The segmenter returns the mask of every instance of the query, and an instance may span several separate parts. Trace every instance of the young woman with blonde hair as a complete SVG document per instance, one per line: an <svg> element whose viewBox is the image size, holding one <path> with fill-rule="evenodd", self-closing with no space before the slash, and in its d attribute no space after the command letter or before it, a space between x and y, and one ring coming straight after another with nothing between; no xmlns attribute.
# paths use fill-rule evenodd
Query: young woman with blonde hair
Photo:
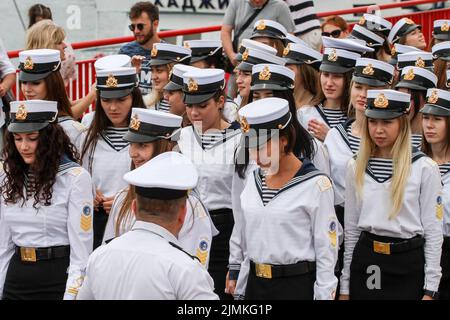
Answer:
<svg viewBox="0 0 450 320"><path fill-rule="evenodd" d="M436 209L436 205L440 198L441 186L438 165L419 150L411 148L410 125L407 115L410 107L410 94L389 90L368 90L367 98L366 118L364 122L360 149L356 158L349 161L346 176L345 205L345 242L344 265L340 289L341 299L429 299L436 298L441 274L440 262L442 239L442 217Z"/></svg>
<svg viewBox="0 0 450 320"><path fill-rule="evenodd" d="M70 79L75 77L75 60L71 61L72 66L65 66L68 62L66 52L67 45L65 42L66 35L64 29L50 20L41 20L28 29L26 36L26 50L39 49L52 49L60 51L61 67L61 74L66 88ZM78 120L86 110L95 100L96 94L96 90L91 90L86 96L76 101L71 101L73 117Z"/></svg>
<svg viewBox="0 0 450 320"><path fill-rule="evenodd" d="M169 82L174 64L179 63L189 65L191 56L191 50L184 47L179 46L166 43L155 43L151 52L151 56L150 65L152 77L152 90L149 94L144 96L144 101L147 107L166 112L170 112L170 106L168 102L164 97L164 88Z"/></svg>

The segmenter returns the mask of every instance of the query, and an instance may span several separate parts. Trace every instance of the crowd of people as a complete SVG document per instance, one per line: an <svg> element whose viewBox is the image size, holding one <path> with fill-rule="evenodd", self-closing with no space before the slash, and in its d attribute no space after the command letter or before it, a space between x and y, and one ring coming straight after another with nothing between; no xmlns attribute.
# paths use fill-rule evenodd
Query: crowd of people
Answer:
<svg viewBox="0 0 450 320"><path fill-rule="evenodd" d="M434 20L431 43L427 44L420 25L405 17L393 24L377 14L364 14L351 30L340 16L331 16L320 22L314 12L312 1L286 0L230 1L222 23L221 40L190 40L179 46L158 38L159 10L152 2L136 2L129 14L135 41L124 45L117 54L100 58L95 62L96 80L89 95L71 102L65 87L73 76L64 30L53 22L50 8L38 4L32 8L25 50L19 53L19 82L23 100L18 102L8 93L16 80L16 71L0 45L0 82L2 139L0 193L0 298L7 300L49 299L58 300L158 299L341 300L402 299L421 300L450 298L450 20ZM96 110L82 116L93 102Z"/></svg>

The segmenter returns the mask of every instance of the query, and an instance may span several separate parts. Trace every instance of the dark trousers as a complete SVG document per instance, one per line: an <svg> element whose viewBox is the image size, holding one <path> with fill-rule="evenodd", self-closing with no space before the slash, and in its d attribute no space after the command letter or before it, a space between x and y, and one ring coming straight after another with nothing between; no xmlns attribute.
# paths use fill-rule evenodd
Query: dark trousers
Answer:
<svg viewBox="0 0 450 320"><path fill-rule="evenodd" d="M340 277L342 273L343 267L344 253L345 243L343 242L339 248L338 253L338 260L335 267L335 276L336 276L338 280L338 284L336 292L339 293L340 289ZM344 227L344 207L340 206L335 206L335 210L338 221L341 225L343 229ZM338 299L339 295L340 294L336 294L336 300Z"/></svg>
<svg viewBox="0 0 450 320"><path fill-rule="evenodd" d="M270 279L260 278L255 275L255 273L251 270L248 278L245 295L245 300L313 300L314 296L314 285L316 278L316 272L314 271L302 275Z"/></svg>
<svg viewBox="0 0 450 320"><path fill-rule="evenodd" d="M228 271L229 255L229 243L234 224L233 214L231 209L225 209L213 210L209 211L212 220L219 233L217 236L213 237L210 254L210 258L208 270L214 281L215 290L213 291L219 295L220 300L232 300L232 296L224 292L225 289L226 275Z"/></svg>
<svg viewBox="0 0 450 320"><path fill-rule="evenodd" d="M439 289L439 299L444 300L450 300L450 237L445 237L444 239L444 243L442 249L441 265L442 269L442 275L440 284Z"/></svg>
<svg viewBox="0 0 450 320"><path fill-rule="evenodd" d="M355 246L350 267L350 299L355 300L421 300L423 296L425 258L424 253L423 244L421 247L397 253L385 254L374 252L373 247L362 241L363 233ZM405 239L377 236L369 234L374 240L387 243L397 243ZM379 272L379 288L372 288L375 281L377 272L373 272L375 266Z"/></svg>
<svg viewBox="0 0 450 320"><path fill-rule="evenodd" d="M93 230L94 235L93 244L93 250L94 250L102 244L102 242L108 217L108 216L103 208L102 207L94 211Z"/></svg>
<svg viewBox="0 0 450 320"><path fill-rule="evenodd" d="M20 255L14 254L10 261L5 280L3 295L3 300L62 300L64 295L68 275L67 271L70 261L69 257L47 260L38 261L33 263L21 261Z"/></svg>

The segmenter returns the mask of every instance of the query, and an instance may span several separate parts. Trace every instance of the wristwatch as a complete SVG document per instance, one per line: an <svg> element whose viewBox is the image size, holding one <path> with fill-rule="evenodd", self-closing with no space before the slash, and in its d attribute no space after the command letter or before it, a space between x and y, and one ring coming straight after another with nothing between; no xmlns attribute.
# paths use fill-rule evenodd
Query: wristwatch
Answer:
<svg viewBox="0 0 450 320"><path fill-rule="evenodd" d="M439 297L439 292L435 291L428 290L424 290L424 295L430 296L432 299L437 300Z"/></svg>

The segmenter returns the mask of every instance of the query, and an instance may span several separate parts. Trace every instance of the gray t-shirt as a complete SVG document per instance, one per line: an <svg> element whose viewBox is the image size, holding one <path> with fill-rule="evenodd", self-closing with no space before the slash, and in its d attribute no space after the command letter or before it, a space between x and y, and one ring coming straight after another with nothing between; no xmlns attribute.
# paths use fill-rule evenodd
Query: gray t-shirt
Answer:
<svg viewBox="0 0 450 320"><path fill-rule="evenodd" d="M256 21L262 19L273 20L283 25L289 33L293 33L295 30L295 25L291 16L290 10L287 4L280 0L267 0L269 1L264 8L241 35L239 38L239 44L242 39L250 38L253 30L253 26ZM233 26L234 31L240 30L244 24L252 15L257 8L253 7L250 3L250 0L231 0L224 17L223 24Z"/></svg>

